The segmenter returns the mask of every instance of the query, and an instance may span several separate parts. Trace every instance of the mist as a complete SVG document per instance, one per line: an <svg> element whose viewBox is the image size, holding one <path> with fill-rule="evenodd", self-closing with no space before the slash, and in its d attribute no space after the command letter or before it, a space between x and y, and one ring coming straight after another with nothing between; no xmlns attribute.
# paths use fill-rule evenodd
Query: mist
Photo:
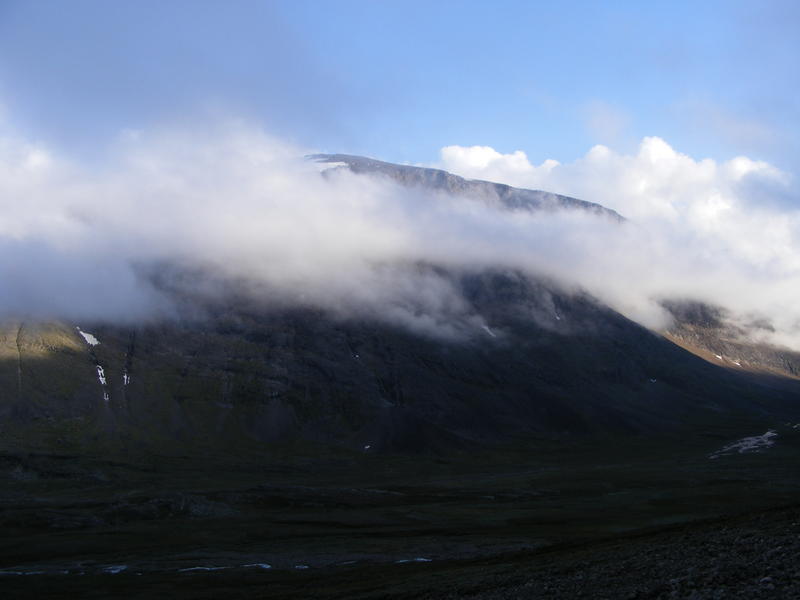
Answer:
<svg viewBox="0 0 800 600"><path fill-rule="evenodd" d="M693 158L674 149L660 137L644 137L634 153L626 154L598 144L574 162L562 164L550 158L534 165L522 151L504 154L485 146L450 146L443 148L437 166L468 178L485 179L527 188L542 189L600 203L621 213L628 219L627 225L598 245L588 240L585 250L602 254L580 265L565 265L565 272L615 308L647 326L659 328L659 299L693 299L730 309L732 320L742 326L756 319L767 318L778 332L751 331L751 335L797 348L800 335L800 245L800 195L795 177L764 161L738 156L725 161Z"/></svg>
<svg viewBox="0 0 800 600"><path fill-rule="evenodd" d="M387 180L355 175L343 168L320 172L324 166L303 158L315 149L294 146L245 121L232 120L190 128L123 132L101 165L81 161L7 132L0 141L0 313L3 317L56 318L126 323L181 317L181 310L168 290L182 285L202 296L223 297L235 289L266 305L314 307L341 318L377 318L422 333L454 339L487 325L449 278L423 264L451 270L511 269L557 281L568 290L585 290L629 317L653 329L670 324L661 300L689 298L718 304L745 318L767 318L776 327L770 340L800 348L800 256L797 236L800 216L780 199L792 191L790 177L763 163L741 159L722 166L677 155L664 141L648 141L638 158L596 149L570 166L550 162L538 168L516 157L516 172L502 161L477 162L474 149L443 150L443 166L463 174L567 193L617 209L629 219L621 224L577 211L538 213L493 208L478 201L402 187ZM647 188L654 174L670 183L668 191ZM203 273L199 276L163 284L169 273ZM705 188L716 190L714 195L696 193Z"/></svg>

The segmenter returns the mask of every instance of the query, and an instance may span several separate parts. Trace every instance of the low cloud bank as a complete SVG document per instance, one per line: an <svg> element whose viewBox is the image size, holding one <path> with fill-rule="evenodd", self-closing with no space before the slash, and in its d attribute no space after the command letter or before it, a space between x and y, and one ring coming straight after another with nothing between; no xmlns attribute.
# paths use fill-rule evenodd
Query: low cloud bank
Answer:
<svg viewBox="0 0 800 600"><path fill-rule="evenodd" d="M603 244L595 245L597 240L587 240L586 252L601 254L589 260L598 268L572 272L570 264L565 271L619 310L651 326L656 326L658 309L653 301L662 298L689 298L717 304L733 310L743 322L766 316L778 330L769 340L799 348L800 341L800 196L794 178L765 162L738 157L721 163L710 159L696 160L675 150L659 137L644 138L635 154L623 155L603 146L595 146L584 157L565 165L551 159L535 166L521 150L507 155L485 146L442 148L439 167L469 178L497 181L520 187L542 189L600 203L621 213L630 220L625 232L608 237Z"/></svg>
<svg viewBox="0 0 800 600"><path fill-rule="evenodd" d="M454 269L511 268L558 279L567 286L582 286L615 308L649 326L658 327L668 322L659 299L686 297L714 302L743 313L769 317L782 334L779 341L795 343L800 325L800 256L798 244L799 212L784 205L792 186L787 176L765 164L740 158L720 165L679 155L656 137L645 140L637 156L621 156L599 146L576 163L531 165L523 154L502 155L488 148L444 148L441 166L461 174L565 193L613 207L632 220L623 225L576 211L542 214L494 209L474 201L412 189L338 169L321 178L319 165L299 157L309 153L242 123L226 124L202 131L127 132L103 166L80 164L26 140L0 134L0 315L124 321L175 316L177 310L170 296L152 283L154 265L215 274L201 283L203 294L225 294L230 281L264 302L318 307L344 317L356 315L385 319L422 332L452 337L484 325L449 279L422 264Z"/></svg>

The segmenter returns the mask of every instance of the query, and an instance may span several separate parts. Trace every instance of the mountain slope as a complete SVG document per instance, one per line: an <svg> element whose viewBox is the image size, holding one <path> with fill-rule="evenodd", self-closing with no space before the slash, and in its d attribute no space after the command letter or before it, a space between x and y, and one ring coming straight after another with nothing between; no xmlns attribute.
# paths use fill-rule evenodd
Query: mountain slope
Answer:
<svg viewBox="0 0 800 600"><path fill-rule="evenodd" d="M800 352L753 339L753 334L775 333L769 322L762 321L750 322L747 327L734 324L726 309L698 302L665 302L665 306L673 316L674 322L666 333L668 339L713 363L732 369L760 373L766 373L796 379L800 378Z"/></svg>
<svg viewBox="0 0 800 600"><path fill-rule="evenodd" d="M798 388L779 385L768 379L753 381L702 360L655 334L604 307L588 296L571 294L513 272L479 272L454 277L474 310L489 325L475 328L467 339L449 340L423 336L378 321L342 320L309 308L276 310L256 304L220 303L205 308L215 318L127 327L107 324L9 323L1 337L0 380L4 382L0 405L2 435L6 443L54 443L77 451L101 442L124 447L176 447L198 444L222 450L253 443L317 442L373 451L432 451L513 441L538 436L658 431L732 415L775 416L795 412ZM89 345L76 327L98 338L99 345Z"/></svg>
<svg viewBox="0 0 800 600"><path fill-rule="evenodd" d="M138 324L37 322L22 318L6 322L0 337L0 431L7 446L59 446L89 453L104 445L128 449L179 448L200 445L219 452L262 444L319 443L372 452L391 451L426 452L514 442L534 437L637 433L677 428L729 418L787 418L800 412L800 384L770 373L757 377L712 364L611 310L584 292L567 290L555 282L506 269L452 269L420 264L403 267L436 277L456 291L467 307L454 319L453 336L407 330L377 315L343 316L312 307L273 303L234 280L215 283L225 294L204 295L207 273L183 273L176 266L151 269L152 284L171 297L183 317ZM582 210L602 219L622 219L615 213L598 205L548 193L464 179L442 171L396 165L348 155L316 155L314 160L365 175L388 177L407 186L473 198L515 210ZM677 310L674 340L690 328L692 311ZM409 314L423 310L413 304L401 307Z"/></svg>

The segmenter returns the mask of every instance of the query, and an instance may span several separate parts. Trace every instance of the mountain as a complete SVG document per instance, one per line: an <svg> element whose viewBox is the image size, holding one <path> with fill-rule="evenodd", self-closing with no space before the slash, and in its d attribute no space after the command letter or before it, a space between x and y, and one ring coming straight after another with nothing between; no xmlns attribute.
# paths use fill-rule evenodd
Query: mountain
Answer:
<svg viewBox="0 0 800 600"><path fill-rule="evenodd" d="M800 380L800 352L753 339L753 334L776 333L771 324L764 320L751 320L745 323L736 323L726 308L693 301L668 301L663 304L674 318L672 325L664 334L670 340L712 363L741 371L771 374Z"/></svg>
<svg viewBox="0 0 800 600"><path fill-rule="evenodd" d="M583 295L568 294L513 272L485 272L460 275L456 282L474 310L489 324L462 341L442 341L378 322L333 319L321 311L288 309L278 312L224 303L206 308L214 319L126 327L103 323L38 323L24 321L8 324L1 335L2 436L9 441L23 431L28 444L49 432L62 446L79 452L92 438L122 445L179 447L182 442L217 445L222 453L245 440L267 443L306 440L360 449L423 452L504 442L536 436L658 431L733 411L761 415L781 412L792 406L790 389L769 382L753 381L701 359ZM80 331L100 342L91 346Z"/></svg>
<svg viewBox="0 0 800 600"><path fill-rule="evenodd" d="M688 300L664 303L676 319L668 332L651 331L616 312L586 292L509 268L456 269L420 262L402 268L441 279L460 294L468 315L451 337L413 330L377 315L341 314L302 304L268 302L239 281L223 281L224 294L204 294L212 274L168 264L150 268L150 283L174 300L175 317L128 323L7 318L0 328L0 520L0 579L15 597L104 597L183 593L201 599L248 592L271 597L383 597L405 589L408 597L458 597L462 584L477 595L501 582L515 597L520 567L540 578L544 555L572 574L584 564L605 565L609 556L642 556L666 539L673 558L698 520L795 504L800 487L800 393L796 353L752 342L732 328L724 310ZM367 177L387 177L408 187L461 195L510 210L581 210L599 219L622 222L614 211L572 198L462 178L443 172L342 155L323 155L314 160ZM760 515L703 526L737 541ZM771 531L790 527L795 510L767 515ZM614 579L616 566L589 569L596 579ZM697 541L691 555L698 562L711 551Z"/></svg>
<svg viewBox="0 0 800 600"><path fill-rule="evenodd" d="M242 444L306 441L380 452L424 452L510 442L531 437L658 431L732 414L781 415L798 411L798 387L789 376L797 376L797 355L735 340L729 329L723 336L721 312L697 303L666 302L676 321L669 333L652 332L608 308L584 292L568 291L556 282L510 270L492 269L449 271L436 265L416 264L405 268L444 279L464 298L474 321L456 341L418 333L376 318L341 317L313 307L267 305L226 281L227 296L210 298L193 291L204 289L204 273L170 275L167 266L153 273L153 284L174 297L182 318L137 324L7 321L0 337L0 430L4 439L47 447L55 438L64 448L92 450L90 440L120 448L179 447L200 442L225 451ZM602 219L622 220L619 214L598 205L554 194L465 179L439 170L397 165L352 155L313 155L313 160L368 177L388 177L404 186L471 198L507 209L538 211L580 210Z"/></svg>

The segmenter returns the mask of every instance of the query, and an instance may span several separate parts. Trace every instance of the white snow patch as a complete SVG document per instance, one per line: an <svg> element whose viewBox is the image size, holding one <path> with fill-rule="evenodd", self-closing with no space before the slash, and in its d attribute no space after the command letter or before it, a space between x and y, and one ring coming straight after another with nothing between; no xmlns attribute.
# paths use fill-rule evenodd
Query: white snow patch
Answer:
<svg viewBox="0 0 800 600"><path fill-rule="evenodd" d="M258 568L266 570L271 568L273 567L269 564L265 563L254 563L250 564L246 564L241 566L244 568Z"/></svg>
<svg viewBox="0 0 800 600"><path fill-rule="evenodd" d="M123 376L123 385L126 386L130 384L131 379L128 373L124 371Z"/></svg>
<svg viewBox="0 0 800 600"><path fill-rule="evenodd" d="M489 335L493 337L497 337L495 333L493 332L489 326L485 325L482 326L482 327Z"/></svg>
<svg viewBox="0 0 800 600"><path fill-rule="evenodd" d="M715 356L717 359L721 360L724 358L721 355L717 354L715 354Z"/></svg>
<svg viewBox="0 0 800 600"><path fill-rule="evenodd" d="M363 447L363 448L365 451L370 450L372 446L369 444L368 444Z"/></svg>
<svg viewBox="0 0 800 600"><path fill-rule="evenodd" d="M77 331L90 346L95 346L100 344L99 340L91 334L83 331L78 327L76 327Z"/></svg>
<svg viewBox="0 0 800 600"><path fill-rule="evenodd" d="M561 318L556 312L555 316L556 320L559 320L560 322Z"/></svg>
<svg viewBox="0 0 800 600"><path fill-rule="evenodd" d="M99 365L96 365L97 372L98 374L98 378L101 385L105 386L107 383L103 367Z"/></svg>
<svg viewBox="0 0 800 600"><path fill-rule="evenodd" d="M103 396L104 401L107 403L111 400L110 399L108 392L104 391Z"/></svg>
<svg viewBox="0 0 800 600"><path fill-rule="evenodd" d="M658 380L654 378L651 378L648 380L652 383L656 383L657 381Z"/></svg>
<svg viewBox="0 0 800 600"><path fill-rule="evenodd" d="M709 455L709 459L715 459L721 456L734 453L735 452L741 454L745 453L758 452L775 444L774 439L778 434L773 430L769 430L765 434L758 436L747 437L727 445L721 449Z"/></svg>
<svg viewBox="0 0 800 600"><path fill-rule="evenodd" d="M217 566L210 566L212 567L204 566L198 566L196 567L192 567L180 569L179 568L178 572L204 571L213 571L226 569L229 567Z"/></svg>

